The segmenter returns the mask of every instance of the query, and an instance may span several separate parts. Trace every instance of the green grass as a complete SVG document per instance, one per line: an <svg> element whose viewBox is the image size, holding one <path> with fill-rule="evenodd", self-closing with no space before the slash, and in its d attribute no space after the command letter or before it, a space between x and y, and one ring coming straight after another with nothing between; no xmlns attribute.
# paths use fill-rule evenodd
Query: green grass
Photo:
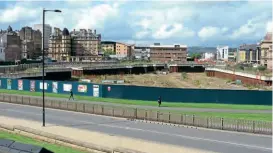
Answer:
<svg viewBox="0 0 273 153"><path fill-rule="evenodd" d="M272 110L272 106L258 105L245 105L227 104L223 104L203 103L189 103L185 102L181 103L169 102L167 103L163 101L163 105L161 106L168 107L173 107L180 108L178 107L189 108L204 108L225 109L231 109L252 110ZM103 98L84 96L79 96L75 95L76 100L83 100L92 101L103 102L121 104L133 105L152 106L156 106L158 105L155 98L155 101L149 101L133 100L121 99L107 98ZM36 96L40 96L43 94L40 92L30 92L26 91L12 90L0 89L0 93L14 94L23 95ZM68 98L69 96L70 95L64 94L46 93L46 96L50 97L63 98Z"/></svg>
<svg viewBox="0 0 273 153"><path fill-rule="evenodd" d="M264 121L272 121L272 114L270 113L237 113L231 112L233 113L225 112L199 112L177 111L171 111L173 112L181 114L193 115L197 116L206 117L215 117L231 119L242 119L247 120ZM164 110L162 111L167 112L169 111L164 111Z"/></svg>
<svg viewBox="0 0 273 153"><path fill-rule="evenodd" d="M13 140L17 142L21 142L22 143L35 145L43 147L47 149L56 153L83 153L85 152L81 151L67 147L48 143L46 142L35 140L31 138L23 136L16 134L9 133L4 131L0 131L0 139L6 139Z"/></svg>

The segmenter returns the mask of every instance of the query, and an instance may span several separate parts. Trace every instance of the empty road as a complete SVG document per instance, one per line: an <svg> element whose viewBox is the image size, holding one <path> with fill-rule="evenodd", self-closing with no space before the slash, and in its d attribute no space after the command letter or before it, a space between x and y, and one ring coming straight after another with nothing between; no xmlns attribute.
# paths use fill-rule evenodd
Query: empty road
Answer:
<svg viewBox="0 0 273 153"><path fill-rule="evenodd" d="M199 149L201 150L225 153L266 153L272 153L272 140L271 136L256 135L250 134L232 132L228 132L212 130L181 127L140 122L136 121L130 121L123 119L81 113L58 110L50 109L46 109L46 123L65 126L108 134L110 135L125 136L125 137L141 139L156 142ZM42 117L42 108L29 106L9 104L7 103L0 103L0 116L12 117L20 119L24 119L41 122Z"/></svg>

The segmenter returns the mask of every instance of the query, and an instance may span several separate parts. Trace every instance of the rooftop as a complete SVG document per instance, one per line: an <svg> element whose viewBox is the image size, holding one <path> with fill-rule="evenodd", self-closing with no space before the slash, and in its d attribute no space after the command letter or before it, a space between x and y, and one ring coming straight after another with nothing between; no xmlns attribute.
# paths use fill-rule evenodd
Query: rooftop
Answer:
<svg viewBox="0 0 273 153"><path fill-rule="evenodd" d="M173 48L177 46L179 46L179 48L187 48L187 45L176 44L172 45L167 45L153 44L155 45L150 45L150 47L155 48Z"/></svg>

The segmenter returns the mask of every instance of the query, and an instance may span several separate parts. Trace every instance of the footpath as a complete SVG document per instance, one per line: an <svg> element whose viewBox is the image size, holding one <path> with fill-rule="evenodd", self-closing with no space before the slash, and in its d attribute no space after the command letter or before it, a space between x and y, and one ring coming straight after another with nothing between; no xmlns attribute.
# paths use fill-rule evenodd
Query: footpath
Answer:
<svg viewBox="0 0 273 153"><path fill-rule="evenodd" d="M121 107L125 107L143 109L150 109L168 111L172 111L197 112L217 112L236 113L266 113L271 114L272 112L272 110L251 110L233 109L224 109L206 108L186 108L178 107L180 108L172 107L162 107L150 106L134 105L120 104L105 102L92 101L82 100L76 100L78 99L72 100L68 100L69 96L68 94L68 98L62 98L50 97L46 97L46 99L58 100L58 99L63 101L80 102L96 104L103 105ZM27 95L26 97L39 97L37 96L31 96ZM156 100L155 103L157 103ZM23 94L22 96L24 96Z"/></svg>
<svg viewBox="0 0 273 153"><path fill-rule="evenodd" d="M204 151L191 148L182 147L178 146L163 144L156 143L154 142L129 138L115 135L110 135L102 133L83 130L78 129L69 127L53 125L54 124L47 124L46 127L42 127L40 123L34 121L12 118L10 117L0 116L0 123L7 125L14 126L18 126L18 125L37 130L49 133L79 141L90 143L100 146L104 146L109 148L125 148L148 153L186 153L184 152L191 153L208 153L208 151Z"/></svg>

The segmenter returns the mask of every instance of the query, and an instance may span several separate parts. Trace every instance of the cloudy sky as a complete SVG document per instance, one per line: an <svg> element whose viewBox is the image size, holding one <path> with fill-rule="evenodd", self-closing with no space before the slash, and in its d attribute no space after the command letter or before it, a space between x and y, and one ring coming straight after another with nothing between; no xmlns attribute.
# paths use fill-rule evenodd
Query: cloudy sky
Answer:
<svg viewBox="0 0 273 153"><path fill-rule="evenodd" d="M272 31L273 27L272 22L272 0L262 1L182 1L159 1L154 0L146 1L132 1L128 0L118 1L111 0L99 1L75 0L59 1L33 1L25 0L23 1L0 1L0 29L6 29L9 24L15 29L19 29L23 26L31 26L42 22L42 8L51 9L61 9L63 13L54 13L48 12L46 16L46 22L52 26L62 28L67 27L70 31L81 28L96 29L102 36L102 40L113 40L139 44L147 44L157 42L164 44L172 44L176 43L183 44L190 46L208 46L227 45L235 47L243 43L255 43L261 40L267 31Z"/></svg>

